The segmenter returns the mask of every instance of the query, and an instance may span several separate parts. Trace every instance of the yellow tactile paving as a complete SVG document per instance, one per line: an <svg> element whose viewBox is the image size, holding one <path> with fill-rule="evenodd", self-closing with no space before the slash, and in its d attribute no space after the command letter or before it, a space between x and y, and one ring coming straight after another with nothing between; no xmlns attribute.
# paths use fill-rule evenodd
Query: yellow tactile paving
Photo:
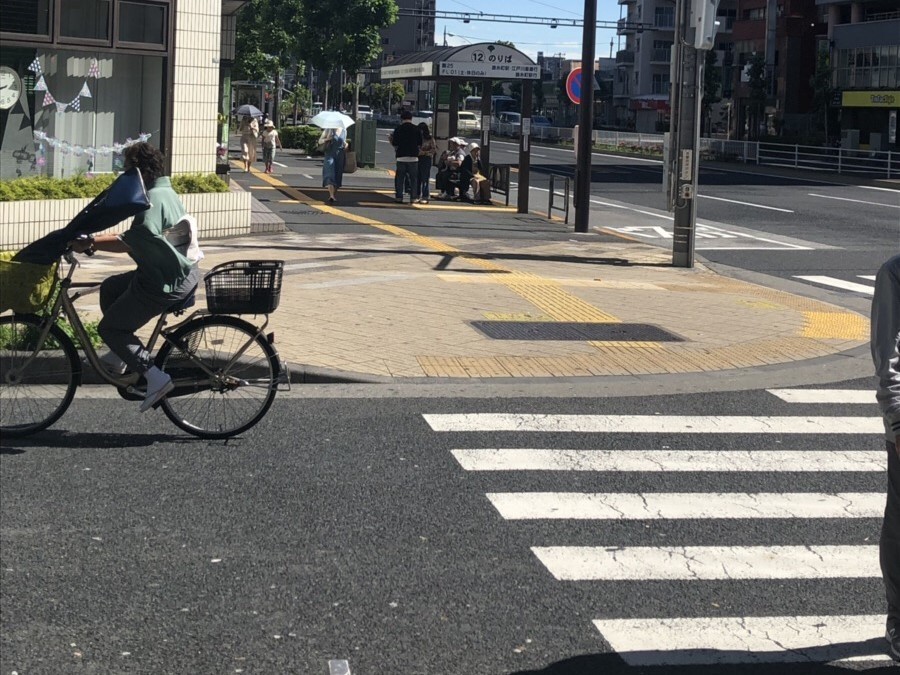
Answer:
<svg viewBox="0 0 900 675"><path fill-rule="evenodd" d="M802 332L803 337L813 338L834 339L865 340L869 334L870 329L869 321L859 315L848 312L815 312L805 311L803 314L805 322Z"/></svg>

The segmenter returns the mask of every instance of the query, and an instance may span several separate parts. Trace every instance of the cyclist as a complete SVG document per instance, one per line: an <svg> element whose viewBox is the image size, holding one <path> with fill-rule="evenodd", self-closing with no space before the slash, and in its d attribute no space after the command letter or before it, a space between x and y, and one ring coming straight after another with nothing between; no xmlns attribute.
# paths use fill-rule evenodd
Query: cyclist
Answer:
<svg viewBox="0 0 900 675"><path fill-rule="evenodd" d="M98 327L98 332L111 351L103 360L106 367L117 374L125 373L126 368L145 376L146 381L145 398L140 407L141 412L148 410L174 388L171 377L153 365L151 355L135 333L153 318L165 312L170 306L192 294L200 278L198 267L175 249L163 234L186 216L186 210L172 187L169 177L164 176L164 158L159 150L145 141L126 148L124 155L125 168L137 167L148 190L151 207L135 217L130 229L120 235L106 234L75 240L68 244L77 252L92 250L127 253L137 264L136 270L109 277L102 282L100 290L100 305L103 315Z"/></svg>

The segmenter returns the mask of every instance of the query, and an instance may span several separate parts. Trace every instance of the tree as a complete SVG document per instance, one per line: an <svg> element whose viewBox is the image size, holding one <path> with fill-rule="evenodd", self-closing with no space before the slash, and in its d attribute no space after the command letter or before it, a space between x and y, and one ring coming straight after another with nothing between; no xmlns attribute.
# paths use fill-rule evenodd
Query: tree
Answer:
<svg viewBox="0 0 900 675"><path fill-rule="evenodd" d="M236 29L235 64L234 68L236 79L266 81L272 78L276 70L290 66L292 56L298 52L298 32L303 22L302 17L301 0L253 0L239 12Z"/></svg>
<svg viewBox="0 0 900 675"><path fill-rule="evenodd" d="M298 42L301 56L319 69L328 72L344 69L354 82L359 71L378 56L381 50L381 36L379 30L396 22L398 15L398 10L395 0L299 0L303 9L303 24L298 34ZM358 89L354 97L353 112L355 116L358 101Z"/></svg>
<svg viewBox="0 0 900 675"><path fill-rule="evenodd" d="M819 50L817 57L817 63L815 73L810 80L810 85L813 91L813 111L818 118L824 130L824 140L827 144L831 139L829 119L831 102L835 89L832 85L833 79L833 69L830 63L830 56L828 50ZM820 126L814 124L814 128Z"/></svg>
<svg viewBox="0 0 900 675"><path fill-rule="evenodd" d="M759 53L754 53L750 59L748 73L749 81L748 85L750 93L750 114L748 118L749 126L749 140L759 140L760 135L759 130L760 124L763 120L764 110L767 99L768 87L767 67L764 55Z"/></svg>
<svg viewBox="0 0 900 675"><path fill-rule="evenodd" d="M712 105L720 101L719 91L722 80L722 70L717 66L718 58L716 50L708 50L705 57L702 100L701 104L702 110L701 118L707 134L710 134L711 118L711 111Z"/></svg>

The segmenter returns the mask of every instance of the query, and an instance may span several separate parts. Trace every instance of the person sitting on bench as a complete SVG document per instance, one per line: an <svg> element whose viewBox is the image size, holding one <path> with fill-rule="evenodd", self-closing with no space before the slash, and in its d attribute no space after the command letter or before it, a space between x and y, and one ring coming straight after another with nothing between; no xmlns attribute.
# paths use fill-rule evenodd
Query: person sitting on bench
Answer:
<svg viewBox="0 0 900 675"><path fill-rule="evenodd" d="M484 168L480 158L480 146L473 142L469 147L469 154L464 160L460 169L462 187L471 186L473 197L473 202L477 204L491 204L491 199L490 182L484 174Z"/></svg>
<svg viewBox="0 0 900 675"><path fill-rule="evenodd" d="M438 170L435 181L439 194L437 198L443 200L450 199L457 188L463 193L468 187L461 183L460 168L465 157L461 147L465 143L458 137L448 138L448 149L441 156L438 162Z"/></svg>

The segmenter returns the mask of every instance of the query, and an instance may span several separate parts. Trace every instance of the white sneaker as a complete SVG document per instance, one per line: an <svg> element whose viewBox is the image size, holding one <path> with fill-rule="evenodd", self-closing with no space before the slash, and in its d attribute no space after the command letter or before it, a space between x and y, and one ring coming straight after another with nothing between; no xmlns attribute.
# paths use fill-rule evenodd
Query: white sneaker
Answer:
<svg viewBox="0 0 900 675"><path fill-rule="evenodd" d="M170 376L153 365L144 375L147 382L145 397L144 401L140 404L140 412L145 412L151 408L168 393L174 389L174 385Z"/></svg>

